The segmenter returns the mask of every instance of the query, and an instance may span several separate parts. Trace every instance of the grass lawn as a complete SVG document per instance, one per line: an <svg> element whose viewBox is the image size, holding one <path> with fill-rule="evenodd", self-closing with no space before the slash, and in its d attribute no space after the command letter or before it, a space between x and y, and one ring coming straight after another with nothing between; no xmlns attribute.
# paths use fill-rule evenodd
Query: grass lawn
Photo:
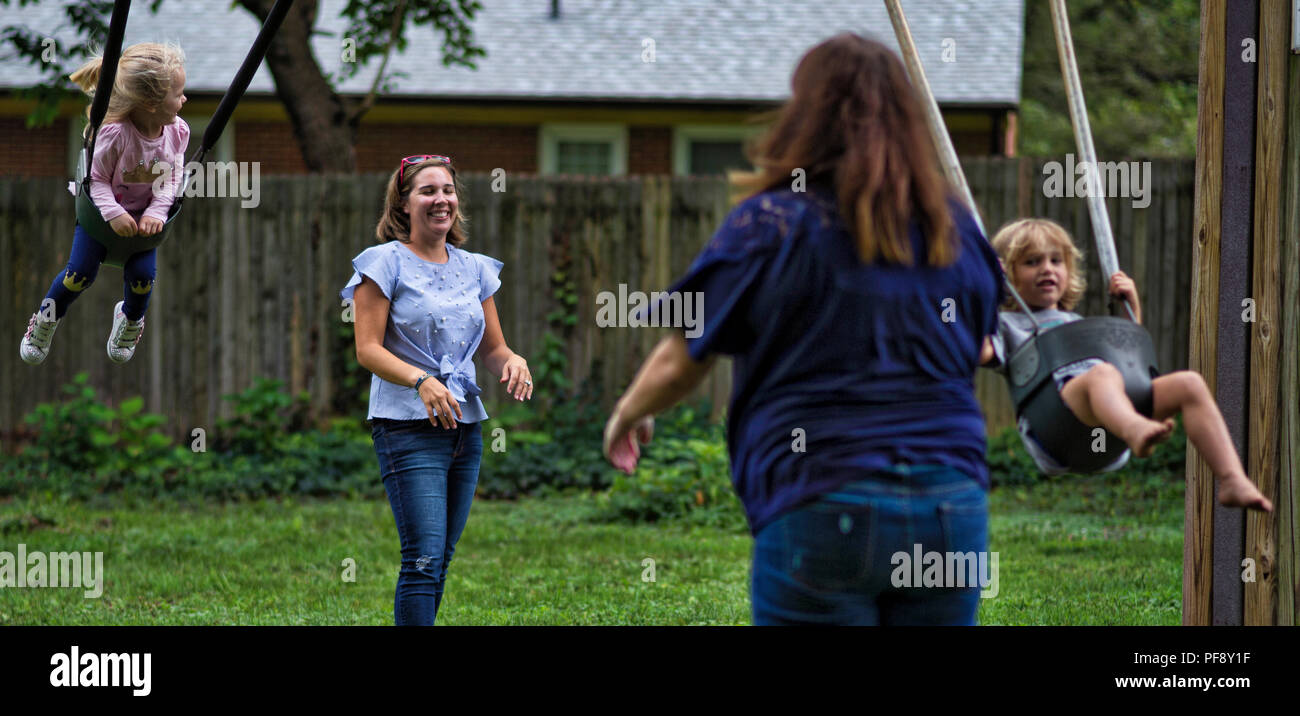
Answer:
<svg viewBox="0 0 1300 716"><path fill-rule="evenodd" d="M85 599L80 589L0 588L0 624L155 625L192 624L391 624L399 544L387 503L381 500L281 500L189 506L164 501L95 503L60 502L22 496L0 504L0 551L83 551L104 551L104 586L101 598ZM568 496L505 502L477 501L453 562L438 623L452 625L633 624L637 625L748 624L748 577L751 541L747 533L685 524L637 525L592 522L590 498ZM999 594L981 602L981 624L1179 624L1181 606L1182 484L1171 480L1130 485L1105 476L1044 484L1030 489L1002 488L992 493L991 551L999 553ZM355 562L355 582L343 581L345 558ZM644 581L646 558L654 560L654 581Z"/></svg>

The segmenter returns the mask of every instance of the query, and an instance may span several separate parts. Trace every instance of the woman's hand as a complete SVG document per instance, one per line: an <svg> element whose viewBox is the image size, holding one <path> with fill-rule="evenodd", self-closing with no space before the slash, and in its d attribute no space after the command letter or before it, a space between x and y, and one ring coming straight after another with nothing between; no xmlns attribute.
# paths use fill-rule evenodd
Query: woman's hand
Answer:
<svg viewBox="0 0 1300 716"><path fill-rule="evenodd" d="M143 216L138 225L138 230L141 235L153 235L159 233L163 228L166 223L153 217Z"/></svg>
<svg viewBox="0 0 1300 716"><path fill-rule="evenodd" d="M109 221L110 226L117 235L127 237L134 236L138 231L136 222L129 214L125 213L116 217Z"/></svg>
<svg viewBox="0 0 1300 716"><path fill-rule="evenodd" d="M518 400L526 400L531 398L533 391L531 374L523 357L513 354L505 363L502 368L500 382L507 382L506 390Z"/></svg>
<svg viewBox="0 0 1300 716"><path fill-rule="evenodd" d="M420 384L419 395L426 408L430 420L434 425L449 429L456 427L456 420L463 417L458 403L445 385L434 377L429 377ZM455 418L451 418L454 412Z"/></svg>
<svg viewBox="0 0 1300 716"><path fill-rule="evenodd" d="M653 416L646 416L632 425L625 423L620 412L617 408L607 423L604 434L603 451L605 456L614 467L630 475L634 473L640 454L638 439L641 444L647 444L652 438L654 426Z"/></svg>

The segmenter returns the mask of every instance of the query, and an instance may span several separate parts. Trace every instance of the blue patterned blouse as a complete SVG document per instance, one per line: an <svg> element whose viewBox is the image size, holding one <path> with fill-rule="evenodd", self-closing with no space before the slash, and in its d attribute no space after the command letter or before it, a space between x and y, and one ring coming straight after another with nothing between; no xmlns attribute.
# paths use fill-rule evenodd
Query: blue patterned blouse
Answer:
<svg viewBox="0 0 1300 716"><path fill-rule="evenodd" d="M393 240L367 249L352 260L355 271L340 295L350 300L363 275L372 279L391 303L383 343L384 347L405 362L428 371L446 385L459 404L463 416L458 422L473 423L488 418L482 403L473 358L484 334L485 324L482 303L502 286L499 276L503 263L493 258L447 245L449 260L445 265L426 261L415 255L405 243ZM397 385L372 375L368 419L381 418L400 420L427 419L428 414L416 391L409 386Z"/></svg>

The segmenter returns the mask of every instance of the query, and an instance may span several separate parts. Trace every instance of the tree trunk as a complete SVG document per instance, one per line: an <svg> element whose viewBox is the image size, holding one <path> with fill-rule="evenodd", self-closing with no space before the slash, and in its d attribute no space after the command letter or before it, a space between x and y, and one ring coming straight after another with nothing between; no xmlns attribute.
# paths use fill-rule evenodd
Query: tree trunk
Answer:
<svg viewBox="0 0 1300 716"><path fill-rule="evenodd" d="M353 172L356 167L355 147L357 128L347 101L336 93L326 79L312 52L310 40L318 12L318 0L296 0L269 47L266 62L273 76L277 95L287 111L306 166L313 173L336 172ZM273 0L238 0L239 4L264 22L273 4Z"/></svg>

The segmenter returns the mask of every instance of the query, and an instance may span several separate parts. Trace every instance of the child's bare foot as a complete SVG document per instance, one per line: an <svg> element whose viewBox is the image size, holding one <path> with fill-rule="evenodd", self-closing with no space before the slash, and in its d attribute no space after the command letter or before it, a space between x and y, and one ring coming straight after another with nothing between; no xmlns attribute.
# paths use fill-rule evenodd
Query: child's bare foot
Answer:
<svg viewBox="0 0 1300 716"><path fill-rule="evenodd" d="M1273 511L1271 503L1245 475L1226 476L1219 482L1218 493L1218 500L1221 505L1242 507L1269 512Z"/></svg>
<svg viewBox="0 0 1300 716"><path fill-rule="evenodd" d="M1152 454L1156 445L1168 439L1171 435L1175 425L1173 419L1167 419L1163 422L1141 418L1136 421L1124 437L1134 455L1138 457L1147 457Z"/></svg>

